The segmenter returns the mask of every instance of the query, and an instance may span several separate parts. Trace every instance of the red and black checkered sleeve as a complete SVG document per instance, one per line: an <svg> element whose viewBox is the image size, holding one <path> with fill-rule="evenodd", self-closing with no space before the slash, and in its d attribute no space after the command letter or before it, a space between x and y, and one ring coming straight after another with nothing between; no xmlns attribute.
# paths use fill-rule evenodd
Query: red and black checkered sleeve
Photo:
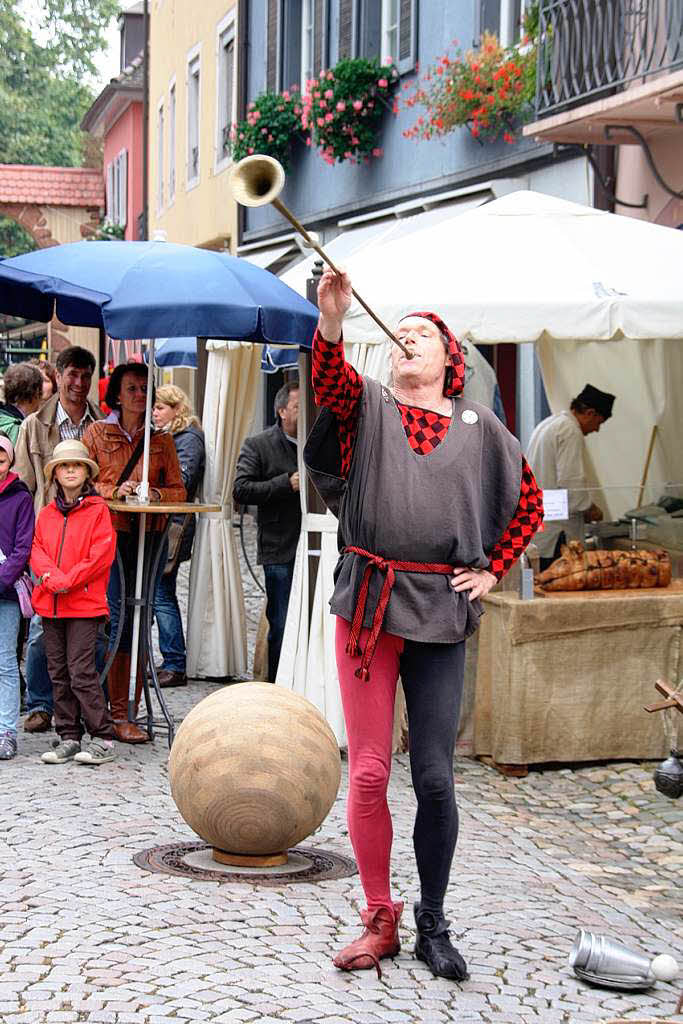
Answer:
<svg viewBox="0 0 683 1024"><path fill-rule="evenodd" d="M527 462L523 457L520 496L515 514L500 540L491 553L489 569L499 580L503 578L526 548L543 521L543 495Z"/></svg>
<svg viewBox="0 0 683 1024"><path fill-rule="evenodd" d="M363 378L345 359L343 341L328 342L316 328L313 340L312 359L312 382L316 404L330 408L337 418L341 460L341 471L344 478L348 475L356 432L358 412L363 390Z"/></svg>

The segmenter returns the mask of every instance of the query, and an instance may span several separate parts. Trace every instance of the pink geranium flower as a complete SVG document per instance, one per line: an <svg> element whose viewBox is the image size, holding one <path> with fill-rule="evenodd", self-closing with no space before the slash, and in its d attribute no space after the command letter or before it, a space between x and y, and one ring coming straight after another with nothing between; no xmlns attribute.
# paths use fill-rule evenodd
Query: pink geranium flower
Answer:
<svg viewBox="0 0 683 1024"><path fill-rule="evenodd" d="M363 108L363 104L361 100L355 100L352 105L354 110L359 111Z"/></svg>

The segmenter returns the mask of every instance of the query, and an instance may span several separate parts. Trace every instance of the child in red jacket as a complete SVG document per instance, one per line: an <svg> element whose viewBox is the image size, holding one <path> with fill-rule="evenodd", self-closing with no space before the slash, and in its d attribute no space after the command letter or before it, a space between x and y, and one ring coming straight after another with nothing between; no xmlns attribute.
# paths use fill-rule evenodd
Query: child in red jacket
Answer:
<svg viewBox="0 0 683 1024"><path fill-rule="evenodd" d="M95 492L92 481L99 473L97 464L89 458L87 448L78 440L66 440L56 445L52 458L44 467L47 489L52 485L53 473L57 481L55 500L42 509L37 521L30 561L38 582L33 592L33 608L42 617L49 674L53 682L55 727L61 741L41 756L44 763L61 764L73 759L82 764L97 765L114 760L113 727L95 665L95 652L98 627L108 612L106 594L109 572L116 552L116 536L106 504ZM82 749L83 722L91 738L89 744Z"/></svg>

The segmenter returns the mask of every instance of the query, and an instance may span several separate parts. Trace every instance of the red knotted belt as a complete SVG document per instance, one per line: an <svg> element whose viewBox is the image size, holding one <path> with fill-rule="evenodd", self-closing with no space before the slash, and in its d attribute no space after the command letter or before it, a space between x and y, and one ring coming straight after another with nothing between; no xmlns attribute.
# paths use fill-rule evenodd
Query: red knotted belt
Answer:
<svg viewBox="0 0 683 1024"><path fill-rule="evenodd" d="M360 655L359 638L364 618L371 574L374 569L386 574L378 602L374 614L370 631L359 667L355 672L356 677L367 682L370 677L370 666L382 626L397 571L451 575L454 570L453 566L439 563L427 563L387 559L354 546L346 546L343 553L354 553L368 559L362 580L355 610L346 646L346 653L354 658Z"/></svg>

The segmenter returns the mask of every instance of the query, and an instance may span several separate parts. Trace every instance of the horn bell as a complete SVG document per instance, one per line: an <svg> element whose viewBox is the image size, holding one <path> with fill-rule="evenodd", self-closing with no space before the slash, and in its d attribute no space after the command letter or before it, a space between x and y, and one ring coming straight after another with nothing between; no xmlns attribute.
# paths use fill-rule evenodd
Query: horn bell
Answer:
<svg viewBox="0 0 683 1024"><path fill-rule="evenodd" d="M281 192L285 183L285 172L279 161L266 155L255 154L242 158L230 171L229 184L234 198L241 206L258 207L272 202Z"/></svg>

